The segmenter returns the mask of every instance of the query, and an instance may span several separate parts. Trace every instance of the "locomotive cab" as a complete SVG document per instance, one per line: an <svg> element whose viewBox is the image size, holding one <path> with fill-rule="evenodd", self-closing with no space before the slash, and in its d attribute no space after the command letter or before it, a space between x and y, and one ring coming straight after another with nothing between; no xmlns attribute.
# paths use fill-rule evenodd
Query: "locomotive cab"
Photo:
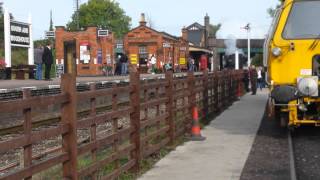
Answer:
<svg viewBox="0 0 320 180"><path fill-rule="evenodd" d="M286 125L294 127L306 124L310 124L320 126L320 96L319 92L320 66L320 16L319 12L320 6L320 0L286 0L276 13L268 36L265 42L265 51L264 62L268 69L268 82L270 86L270 108L274 110L275 114L279 115L282 125Z"/></svg>

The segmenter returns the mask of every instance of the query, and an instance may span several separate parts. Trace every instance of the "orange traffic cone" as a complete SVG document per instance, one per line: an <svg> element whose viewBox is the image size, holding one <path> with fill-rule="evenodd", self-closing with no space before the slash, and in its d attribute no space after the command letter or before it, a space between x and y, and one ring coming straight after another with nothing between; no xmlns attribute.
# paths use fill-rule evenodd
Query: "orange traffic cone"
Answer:
<svg viewBox="0 0 320 180"><path fill-rule="evenodd" d="M201 131L199 123L198 114L198 109L197 107L193 107L193 120L192 125L191 140L194 141L202 141L206 139L205 137L201 136L201 132L199 131Z"/></svg>

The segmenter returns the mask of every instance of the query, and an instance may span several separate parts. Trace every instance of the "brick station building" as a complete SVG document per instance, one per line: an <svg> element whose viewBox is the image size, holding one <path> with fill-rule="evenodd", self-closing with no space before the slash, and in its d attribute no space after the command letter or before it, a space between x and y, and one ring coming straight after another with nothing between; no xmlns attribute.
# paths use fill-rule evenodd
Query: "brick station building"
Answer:
<svg viewBox="0 0 320 180"><path fill-rule="evenodd" d="M105 36L98 36L98 31L97 27L88 27L82 31L70 32L72 31L66 31L64 27L57 26L55 31L56 41L55 45L56 51L57 65L62 64L66 65L71 63L66 62L65 57L65 42L73 42L75 47L75 51L73 55L73 59L77 65L76 72L78 76L94 76L103 74L102 69L103 66L108 66L114 68L114 61L113 63L114 55L114 37L112 32L108 32Z"/></svg>
<svg viewBox="0 0 320 180"><path fill-rule="evenodd" d="M141 73L146 73L148 68L148 62L153 54L157 60L156 66L158 70L163 70L163 65L167 63L172 64L175 71L186 70L187 68L187 61L189 54L189 44L186 38L186 34L181 37L177 37L169 34L165 32L160 32L149 27L147 25L144 14L141 14L141 18L139 26L133 29L125 35L124 40L124 44L125 52L128 56L131 64L136 65Z"/></svg>

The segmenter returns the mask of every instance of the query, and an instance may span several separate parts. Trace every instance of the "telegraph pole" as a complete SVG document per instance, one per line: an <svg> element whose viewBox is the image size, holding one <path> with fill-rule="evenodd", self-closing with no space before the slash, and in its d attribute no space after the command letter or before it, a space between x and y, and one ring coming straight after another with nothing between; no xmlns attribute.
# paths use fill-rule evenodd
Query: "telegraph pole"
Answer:
<svg viewBox="0 0 320 180"><path fill-rule="evenodd" d="M251 47L250 42L251 44L250 40L251 41L250 37L250 33L251 29L250 23L248 23L244 28L247 32L248 44L247 49L248 47L248 68L251 64Z"/></svg>

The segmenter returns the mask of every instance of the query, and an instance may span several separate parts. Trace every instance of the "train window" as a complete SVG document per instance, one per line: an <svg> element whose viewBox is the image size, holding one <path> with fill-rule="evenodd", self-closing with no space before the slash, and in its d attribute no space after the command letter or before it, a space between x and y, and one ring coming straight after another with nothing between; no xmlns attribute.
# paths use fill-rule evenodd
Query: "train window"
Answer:
<svg viewBox="0 0 320 180"><path fill-rule="evenodd" d="M313 76L317 76L320 77L320 55L316 55L313 57L313 61L312 72Z"/></svg>
<svg viewBox="0 0 320 180"><path fill-rule="evenodd" d="M320 6L320 1L313 1L310 0L306 1L299 1L294 3L293 5L285 27L283 33L283 37L286 39L310 39L319 37L320 33L320 22L319 20L320 16L319 12Z"/></svg>

